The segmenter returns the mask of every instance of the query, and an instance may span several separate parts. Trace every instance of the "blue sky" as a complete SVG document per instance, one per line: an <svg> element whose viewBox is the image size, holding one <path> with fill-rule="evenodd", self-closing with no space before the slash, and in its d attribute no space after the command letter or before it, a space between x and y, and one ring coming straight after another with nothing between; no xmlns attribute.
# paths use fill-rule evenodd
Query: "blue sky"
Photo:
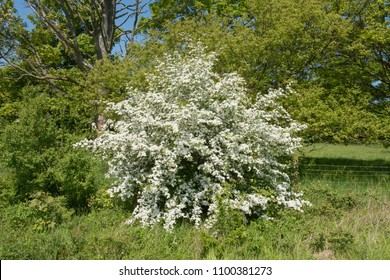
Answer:
<svg viewBox="0 0 390 280"><path fill-rule="evenodd" d="M27 15L33 12L29 9L27 4L26 4L24 0L14 0L14 5L18 12L18 13L28 25L32 25L31 24L27 18Z"/></svg>

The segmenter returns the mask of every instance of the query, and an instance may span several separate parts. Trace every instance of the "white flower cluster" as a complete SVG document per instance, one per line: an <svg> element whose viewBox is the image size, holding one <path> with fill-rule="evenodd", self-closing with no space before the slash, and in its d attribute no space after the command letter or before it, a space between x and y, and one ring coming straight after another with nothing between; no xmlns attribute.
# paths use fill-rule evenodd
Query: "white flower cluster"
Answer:
<svg viewBox="0 0 390 280"><path fill-rule="evenodd" d="M216 60L215 53L206 54L200 45L190 47L191 51L185 55L178 53L167 55L157 68L157 73L148 77L149 88L147 92L128 87L128 100L113 104L109 104L107 110L115 113L116 117L106 122L103 132L94 140L85 140L75 145L88 148L109 159L109 171L107 175L117 180L109 191L111 195L137 202L130 222L139 221L146 227L162 221L166 229L171 229L179 219L188 219L198 226L204 225L210 227L216 222L220 207L229 207L241 210L248 215L265 211L270 201L299 210L306 201L301 200L299 195L289 191L289 177L284 171L285 166L278 161L279 157L291 154L300 144L300 139L292 136L303 127L292 120L286 111L276 103L276 99L286 93L282 90L271 90L266 96L261 96L253 103L247 98L244 80L235 73L221 76L213 72L213 65ZM263 188L273 190L273 194L267 197L258 192ZM250 180L254 182L252 187L248 187Z"/></svg>

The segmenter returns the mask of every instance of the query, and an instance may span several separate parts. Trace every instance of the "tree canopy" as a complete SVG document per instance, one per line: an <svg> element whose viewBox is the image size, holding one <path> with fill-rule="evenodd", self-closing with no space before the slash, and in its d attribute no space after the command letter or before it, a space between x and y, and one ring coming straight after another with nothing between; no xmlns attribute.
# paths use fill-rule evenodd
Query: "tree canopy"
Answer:
<svg viewBox="0 0 390 280"><path fill-rule="evenodd" d="M283 86L292 81L296 82L295 87L301 94L284 101L292 115L308 125L306 140L310 142L315 141L354 143L388 141L389 129L389 91L386 81L388 75L387 36L389 29L387 1L321 1L317 0L301 1L284 0L280 1L248 1L193 1L184 9L182 4L175 6L176 1L157 1L152 8L152 16L143 27L151 39L148 47L156 49L156 42L165 42L163 48L177 48L182 44L186 44L186 38L190 37L200 41L219 53L219 60L215 67L221 72L238 71L245 79L252 94Z"/></svg>
<svg viewBox="0 0 390 280"><path fill-rule="evenodd" d="M127 82L132 81L145 87L143 75L152 69L155 62L163 53L179 49L186 45L189 38L199 41L218 53L218 62L214 67L218 73L238 72L245 80L253 100L258 93L266 93L268 89L282 87L293 81L300 95L284 101L294 117L309 125L306 140L349 143L363 142L388 141L389 91L390 80L389 49L389 1L369 0L340 1L326 0L206 0L190 1L168 0L153 1L141 0L128 1L44 0L25 0L31 11L29 17L32 25L28 28L16 11L11 0L0 3L0 47L2 87L4 96L17 96L7 85L44 82L61 91L82 91L94 98L121 98ZM116 57L113 51L115 46L122 39L126 41L126 52L123 58Z"/></svg>

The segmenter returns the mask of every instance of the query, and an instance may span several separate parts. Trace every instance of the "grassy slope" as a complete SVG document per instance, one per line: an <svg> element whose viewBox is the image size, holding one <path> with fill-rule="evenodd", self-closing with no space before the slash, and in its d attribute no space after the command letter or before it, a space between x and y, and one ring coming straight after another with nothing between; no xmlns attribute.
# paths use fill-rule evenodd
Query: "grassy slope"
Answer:
<svg viewBox="0 0 390 280"><path fill-rule="evenodd" d="M152 229L146 229L136 226L129 227L123 223L129 214L117 209L104 209L82 216L76 216L51 230L40 232L36 230L36 222L25 214L26 206L11 206L1 210L0 223L0 259L7 259L390 259L390 198L375 188L368 187L359 192L341 192L333 186L317 180L309 180L299 186L306 198L314 204L303 213L282 213L279 219L272 221L256 221L246 225L233 222L224 226L224 232L216 237L208 232L195 229L188 225L182 225L176 228L173 233L168 233L158 226ZM331 157L358 160L364 159L389 161L387 151L369 147L345 147L322 145L326 148L314 152L316 157L326 159Z"/></svg>

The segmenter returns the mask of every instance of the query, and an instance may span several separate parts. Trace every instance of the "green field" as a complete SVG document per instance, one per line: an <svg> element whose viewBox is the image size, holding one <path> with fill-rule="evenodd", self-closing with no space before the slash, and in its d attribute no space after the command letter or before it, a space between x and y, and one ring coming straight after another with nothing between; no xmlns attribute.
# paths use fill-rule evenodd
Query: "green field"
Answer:
<svg viewBox="0 0 390 280"><path fill-rule="evenodd" d="M355 188L350 185L357 172L347 172L344 166L373 166L390 167L389 151L379 146L340 146L323 144L305 148L301 155L301 163L312 168L325 163L344 169L328 178L319 171L309 176L300 174L299 188L313 205L305 209L304 213L285 211L272 221L259 220L248 223L234 219L227 219L219 224L219 234L204 230L198 230L187 224L180 225L171 233L166 233L160 225L150 229L123 224L130 214L119 207L109 207L97 209L88 214L69 216L65 209L52 209L56 213L63 216L62 222L51 227L42 227L46 220L36 216L27 204L18 204L2 208L0 220L0 259L7 259L353 259L390 259L390 201L389 190L390 184L384 180L379 188L377 184L362 184ZM381 176L386 180L386 171ZM335 183L335 178L339 178L339 183Z"/></svg>
<svg viewBox="0 0 390 280"><path fill-rule="evenodd" d="M344 145L321 144L317 144L305 147L298 153L300 161L299 172L300 182L304 184L315 182L331 186L339 191L351 191L355 192L364 191L368 189L373 189L386 195L390 195L390 149L387 149L380 145L360 146L356 145L342 146Z"/></svg>
<svg viewBox="0 0 390 280"><path fill-rule="evenodd" d="M312 158L334 160L341 160L343 159L351 161L358 161L375 162L390 165L390 148L384 148L383 145L346 145L324 144L315 144L313 145L306 146L300 149L299 154Z"/></svg>

